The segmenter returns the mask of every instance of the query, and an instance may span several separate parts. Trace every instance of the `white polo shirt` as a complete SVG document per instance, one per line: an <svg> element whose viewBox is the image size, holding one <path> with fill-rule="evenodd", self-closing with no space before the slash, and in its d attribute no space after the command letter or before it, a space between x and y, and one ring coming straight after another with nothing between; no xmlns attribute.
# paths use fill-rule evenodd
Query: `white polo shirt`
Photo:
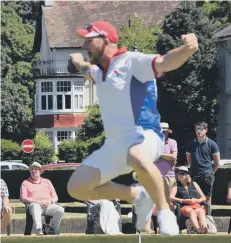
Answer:
<svg viewBox="0 0 231 243"><path fill-rule="evenodd" d="M93 66L90 71L91 77L95 80L97 88L97 95L99 102L101 114L103 120L105 133L107 138L114 137L133 130L136 131L141 127L144 129L152 129L163 141L163 136L160 125L160 115L157 109L157 93L156 78L154 73L153 66L153 61L158 55L149 55L138 52L128 52L125 48L121 48L110 61L106 74L103 74L102 70L96 66Z"/></svg>

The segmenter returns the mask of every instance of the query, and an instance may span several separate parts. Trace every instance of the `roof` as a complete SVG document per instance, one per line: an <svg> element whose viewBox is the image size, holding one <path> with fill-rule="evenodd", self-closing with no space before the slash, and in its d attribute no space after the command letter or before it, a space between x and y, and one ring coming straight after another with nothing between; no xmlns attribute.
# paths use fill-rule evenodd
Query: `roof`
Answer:
<svg viewBox="0 0 231 243"><path fill-rule="evenodd" d="M119 30L121 26L128 23L129 15L135 17L140 17L144 19L147 24L150 20L157 24L161 24L166 16L174 9L180 5L180 1L93 1L54 1L54 7L47 7L43 6L42 8L49 44L50 48L79 47L83 45L83 40L77 39L75 32L76 28L82 28L93 21L102 20L110 22Z"/></svg>
<svg viewBox="0 0 231 243"><path fill-rule="evenodd" d="M226 28L221 30L214 35L215 38L218 39L222 39L231 38L231 25L227 27Z"/></svg>

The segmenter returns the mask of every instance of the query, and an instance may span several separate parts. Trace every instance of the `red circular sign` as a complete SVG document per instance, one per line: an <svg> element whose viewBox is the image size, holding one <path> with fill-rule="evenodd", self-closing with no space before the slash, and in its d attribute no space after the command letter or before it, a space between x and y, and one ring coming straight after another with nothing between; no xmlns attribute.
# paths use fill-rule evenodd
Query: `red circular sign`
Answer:
<svg viewBox="0 0 231 243"><path fill-rule="evenodd" d="M34 150L34 146L35 148L33 141L29 139L27 139L23 141L21 145L21 147L23 151L23 152L28 153L32 153Z"/></svg>

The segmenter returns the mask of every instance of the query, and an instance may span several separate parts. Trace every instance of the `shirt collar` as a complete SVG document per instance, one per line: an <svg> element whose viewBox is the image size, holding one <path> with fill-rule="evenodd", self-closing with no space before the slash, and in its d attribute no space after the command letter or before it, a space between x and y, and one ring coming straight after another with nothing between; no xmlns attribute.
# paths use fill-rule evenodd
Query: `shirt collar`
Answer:
<svg viewBox="0 0 231 243"><path fill-rule="evenodd" d="M208 137L206 136L205 140L201 143L207 143L208 141ZM199 142L197 138L196 139L195 137L194 142L200 143Z"/></svg>
<svg viewBox="0 0 231 243"><path fill-rule="evenodd" d="M40 180L37 182L35 182L32 178L31 176L28 180L30 182L34 184L41 184L43 180L44 179L40 177Z"/></svg>
<svg viewBox="0 0 231 243"><path fill-rule="evenodd" d="M112 59L118 56L127 52L127 50L128 52L127 47L120 47L122 48L118 49L116 53L114 53L114 55L110 58L108 59L105 69L104 68L103 73L106 74L109 66ZM105 76L107 75L103 75Z"/></svg>

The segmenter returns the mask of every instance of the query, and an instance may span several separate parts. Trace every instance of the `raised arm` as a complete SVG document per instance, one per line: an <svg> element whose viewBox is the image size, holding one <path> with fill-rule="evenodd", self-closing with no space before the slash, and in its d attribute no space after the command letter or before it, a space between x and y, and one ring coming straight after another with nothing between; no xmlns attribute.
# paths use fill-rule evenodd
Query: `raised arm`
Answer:
<svg viewBox="0 0 231 243"><path fill-rule="evenodd" d="M198 49L198 43L196 35L192 33L190 34L182 35L181 38L184 44L184 45L178 48L171 50L166 54L157 58L155 63L155 67L158 73L162 73L171 71L177 69L183 65Z"/></svg>
<svg viewBox="0 0 231 243"><path fill-rule="evenodd" d="M84 61L84 59L82 55L83 54L78 53L74 53L69 55L71 59L72 63L75 67L76 69L80 71L80 72L84 77L87 80L93 81L95 80L91 77L90 72L90 71L93 66L88 62Z"/></svg>

